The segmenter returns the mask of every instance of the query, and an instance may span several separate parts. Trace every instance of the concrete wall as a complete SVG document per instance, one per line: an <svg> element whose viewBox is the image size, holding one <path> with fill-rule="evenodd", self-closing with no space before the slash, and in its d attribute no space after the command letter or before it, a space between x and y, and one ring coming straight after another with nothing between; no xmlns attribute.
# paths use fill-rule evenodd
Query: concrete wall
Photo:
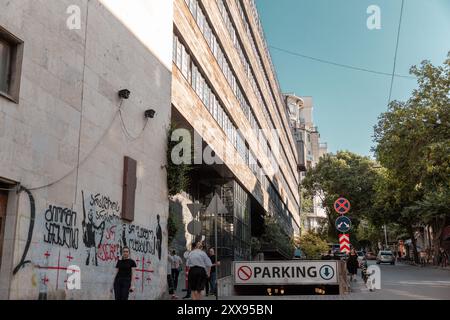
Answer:
<svg viewBox="0 0 450 320"><path fill-rule="evenodd" d="M20 100L18 105L0 97L0 177L15 181L30 189L47 185L64 177L53 185L30 191L35 203L34 228L30 229L33 219L29 195L25 192L18 194L11 192L7 210L6 231L0 277L0 299L34 299L45 297L49 299L110 299L116 262L121 248L125 244L131 247L131 254L138 264L136 290L131 299L154 299L160 297L166 288L167 234L166 230L168 206L165 165L166 132L170 119L172 32L172 1L148 0L127 1L125 10L123 0L26 0L16 1L0 0L0 25L25 42ZM130 225L119 218L122 206L123 156L129 156L138 161L135 218ZM71 265L80 266L81 290L66 290L67 268ZM70 5L78 6L81 16L81 29L70 30L65 22L72 16L66 12ZM131 97L122 104L123 120L131 138L126 135L117 112L120 102L116 92L124 88L131 90ZM145 128L144 110L152 108L157 112L155 119L151 119ZM27 243L31 243L24 260L28 261L13 276L13 268L20 264ZM95 247L84 237L85 231L90 232L94 240ZM77 171L78 157L81 162Z"/></svg>

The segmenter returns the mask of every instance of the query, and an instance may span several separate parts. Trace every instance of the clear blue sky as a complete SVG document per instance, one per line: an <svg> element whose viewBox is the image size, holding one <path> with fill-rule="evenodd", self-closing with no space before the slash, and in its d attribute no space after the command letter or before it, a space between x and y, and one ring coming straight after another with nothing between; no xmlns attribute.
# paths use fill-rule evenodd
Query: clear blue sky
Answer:
<svg viewBox="0 0 450 320"><path fill-rule="evenodd" d="M400 0L256 0L266 36L269 45L325 60L388 73L392 72L401 2ZM345 69L290 55L270 48L273 60L283 92L294 92L298 95L313 96L314 102L314 120L321 134L321 140L328 143L329 151L348 150L365 155L371 155L373 128L380 113L386 111L391 77ZM397 74L408 75L410 66L418 64L425 59L430 60L435 64L442 64L450 48L450 0L405 0L396 69ZM406 100L416 85L415 79L395 78L392 99ZM365 24L369 16L366 12L369 5L378 5L381 9L381 30L369 30Z"/></svg>

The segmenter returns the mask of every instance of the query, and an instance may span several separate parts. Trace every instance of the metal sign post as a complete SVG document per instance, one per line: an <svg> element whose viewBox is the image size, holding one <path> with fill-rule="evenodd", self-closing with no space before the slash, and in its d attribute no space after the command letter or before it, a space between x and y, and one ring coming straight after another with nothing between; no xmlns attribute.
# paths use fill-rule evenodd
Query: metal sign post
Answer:
<svg viewBox="0 0 450 320"><path fill-rule="evenodd" d="M216 270L216 300L218 300L218 288L217 284L218 266L217 264L218 260L218 218L219 214L225 214L228 212L225 206L220 198L217 194L215 194L211 202L206 210L206 212L210 214L214 214L215 219L214 223L215 243L215 252L216 260L215 258Z"/></svg>

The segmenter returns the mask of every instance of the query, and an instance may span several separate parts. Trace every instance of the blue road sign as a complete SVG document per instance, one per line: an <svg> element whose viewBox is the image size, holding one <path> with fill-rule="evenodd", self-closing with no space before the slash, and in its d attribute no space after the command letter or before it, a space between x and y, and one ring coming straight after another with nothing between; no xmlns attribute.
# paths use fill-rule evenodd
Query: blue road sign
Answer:
<svg viewBox="0 0 450 320"><path fill-rule="evenodd" d="M346 216L341 216L337 218L335 223L336 229L340 232L344 233L348 232L351 228L351 220Z"/></svg>

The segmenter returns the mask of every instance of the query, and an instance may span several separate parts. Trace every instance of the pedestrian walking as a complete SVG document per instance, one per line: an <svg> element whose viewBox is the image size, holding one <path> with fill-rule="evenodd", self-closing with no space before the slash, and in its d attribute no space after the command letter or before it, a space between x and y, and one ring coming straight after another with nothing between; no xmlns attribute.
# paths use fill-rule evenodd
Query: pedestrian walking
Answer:
<svg viewBox="0 0 450 320"><path fill-rule="evenodd" d="M117 271L114 282L114 286L115 300L128 300L130 292L134 292L135 289L134 284L134 270L137 266L134 260L130 258L130 249L125 246L122 250L122 259L118 261L116 265Z"/></svg>
<svg viewBox="0 0 450 320"><path fill-rule="evenodd" d="M167 268L167 281L169 294L171 295L171 299L178 299L174 291L174 283L172 273L172 269L173 259L171 255L169 254L168 253Z"/></svg>
<svg viewBox="0 0 450 320"><path fill-rule="evenodd" d="M206 253L202 250L203 246L202 241L197 241L193 243L193 249L190 253L188 257L187 264L189 268L188 280L189 286L193 300L201 300L202 296L202 292L205 288L206 282L209 277L212 264L211 260Z"/></svg>
<svg viewBox="0 0 450 320"><path fill-rule="evenodd" d="M217 295L217 279L216 266L220 266L220 261L216 261L216 257L214 248L210 248L208 254L212 264L210 274L210 276L208 280L209 284L210 294ZM208 296L208 291L207 294Z"/></svg>
<svg viewBox="0 0 450 320"><path fill-rule="evenodd" d="M352 249L350 254L347 260L347 269L350 275L350 281L353 281L353 277L355 282L356 281L356 277L358 266L358 261L357 257L358 257L356 252L355 249Z"/></svg>
<svg viewBox="0 0 450 320"><path fill-rule="evenodd" d="M447 267L448 261L448 255L445 249L441 248L440 249L440 266L443 267Z"/></svg>
<svg viewBox="0 0 450 320"><path fill-rule="evenodd" d="M185 257L186 263L185 279L186 285L186 295L182 298L185 299L190 299L191 297L191 289L190 289L188 281L189 267L188 263L187 263L189 255L192 250L187 250L183 255L184 259ZM193 249L195 248L190 248Z"/></svg>
<svg viewBox="0 0 450 320"><path fill-rule="evenodd" d="M425 249L422 249L420 252L420 264L423 268L426 264L427 256L427 251L426 253Z"/></svg>
<svg viewBox="0 0 450 320"><path fill-rule="evenodd" d="M182 258L177 255L175 250L172 250L171 255L172 262L171 265L171 270L174 287L174 290L177 291L178 287L178 283L179 275L182 270Z"/></svg>

